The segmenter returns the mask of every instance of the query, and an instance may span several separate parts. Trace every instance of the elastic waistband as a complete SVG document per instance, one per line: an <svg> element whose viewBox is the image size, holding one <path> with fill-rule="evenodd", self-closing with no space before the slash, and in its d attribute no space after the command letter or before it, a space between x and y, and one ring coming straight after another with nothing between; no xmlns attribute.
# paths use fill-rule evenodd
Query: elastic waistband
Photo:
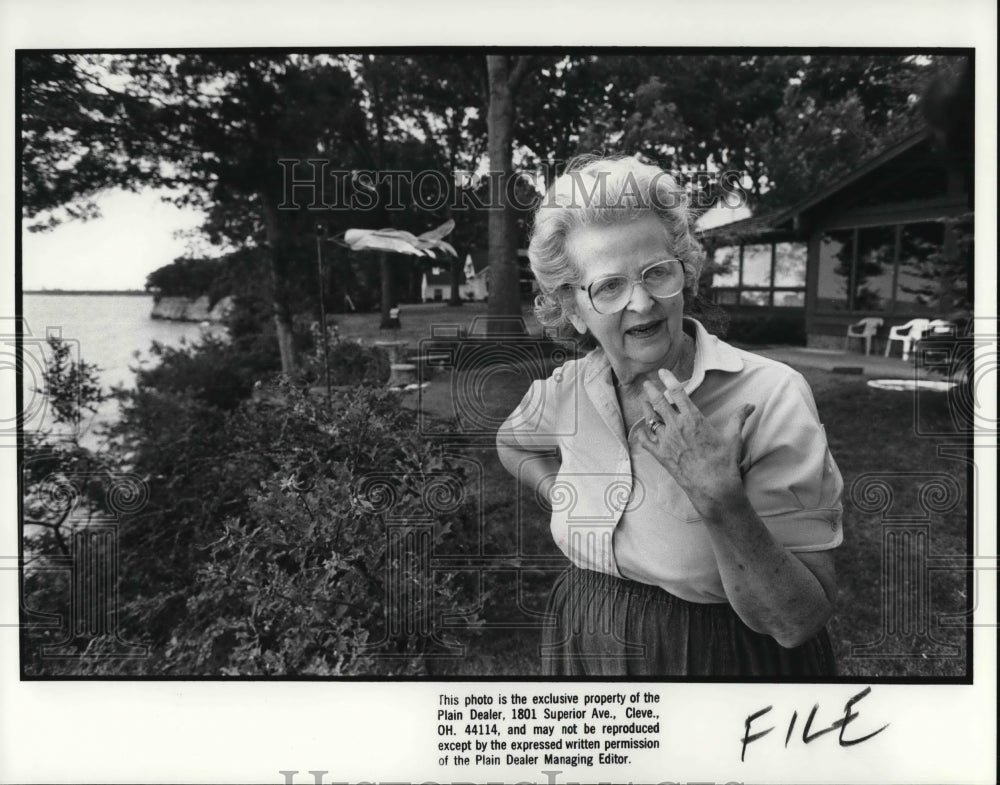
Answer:
<svg viewBox="0 0 1000 785"><path fill-rule="evenodd" d="M582 568L571 564L557 579L557 583L563 583L577 591L592 593L604 593L610 596L627 597L647 602L654 602L697 609L723 608L728 607L728 603L694 603L679 597L656 585L638 582L628 578Z"/></svg>

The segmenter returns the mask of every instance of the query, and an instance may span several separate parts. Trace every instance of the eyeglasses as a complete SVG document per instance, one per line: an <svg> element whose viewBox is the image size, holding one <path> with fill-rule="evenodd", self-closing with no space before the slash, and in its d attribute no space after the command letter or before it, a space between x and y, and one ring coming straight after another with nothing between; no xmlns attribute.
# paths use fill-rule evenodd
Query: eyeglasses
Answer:
<svg viewBox="0 0 1000 785"><path fill-rule="evenodd" d="M682 291L685 283L683 262L676 259L667 259L655 263L642 270L638 279L632 279L623 275L612 275L599 278L588 285L577 287L587 293L594 310L603 315L615 313L626 307L632 296L635 285L641 283L650 296L659 299L667 299L675 296Z"/></svg>

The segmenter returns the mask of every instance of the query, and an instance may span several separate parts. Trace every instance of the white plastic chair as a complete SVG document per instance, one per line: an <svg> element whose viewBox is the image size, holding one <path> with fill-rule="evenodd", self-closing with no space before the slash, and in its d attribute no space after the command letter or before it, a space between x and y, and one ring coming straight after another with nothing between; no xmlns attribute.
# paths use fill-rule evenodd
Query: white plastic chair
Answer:
<svg viewBox="0 0 1000 785"><path fill-rule="evenodd" d="M865 354L869 356L871 349L871 344L872 338L885 321L881 318L875 317L866 317L853 324L848 326L844 349L846 352L849 347L850 338L857 338L864 339L865 343Z"/></svg>
<svg viewBox="0 0 1000 785"><path fill-rule="evenodd" d="M910 351L913 345L922 338L923 334L928 330L931 324L930 320L923 318L916 318L902 325L891 327L886 343L885 356L889 358L892 341L902 342L902 360L908 360Z"/></svg>
<svg viewBox="0 0 1000 785"><path fill-rule="evenodd" d="M935 319L930 322L925 333L935 336L949 336L956 337L957 325L951 321L943 319Z"/></svg>

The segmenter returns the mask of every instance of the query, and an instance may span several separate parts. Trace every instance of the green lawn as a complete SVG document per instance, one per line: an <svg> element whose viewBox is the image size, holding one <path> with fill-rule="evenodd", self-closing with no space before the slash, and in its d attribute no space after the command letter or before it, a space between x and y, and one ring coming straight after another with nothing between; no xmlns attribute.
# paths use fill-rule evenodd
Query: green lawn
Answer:
<svg viewBox="0 0 1000 785"><path fill-rule="evenodd" d="M952 570L931 570L924 580L904 568L888 586L883 586L883 530L920 546L918 528L927 527L927 551L935 557L970 553L967 541L967 465L960 459L938 456L939 445L956 443L956 439L930 438L919 434L945 431L951 422L946 395L936 392L919 399L919 428L915 422L915 398L907 393L872 390L862 378L840 377L829 372L802 370L816 391L817 402L833 453L844 476L845 542L836 554L840 591L840 609L829 628L844 676L965 676L965 631L943 616L960 613L969 606L965 573ZM892 495L888 515L866 512L862 490L878 478L885 482ZM931 496L917 497L919 487L931 492L939 480L931 475L944 475L943 482L958 492L951 510L936 513L933 507L944 507ZM890 607L885 626L889 628L888 641L873 651L881 657L862 656L851 648L879 641L883 628L883 605ZM907 604L917 600L922 585L929 590L925 612L907 616ZM906 622L926 619L926 629ZM900 567L898 558L889 566ZM897 631L891 625L898 618Z"/></svg>
<svg viewBox="0 0 1000 785"><path fill-rule="evenodd" d="M844 475L845 543L836 553L840 593L839 611L829 626L842 676L864 677L965 677L965 634L958 616L969 604L965 574L956 570L936 569L921 573L924 553L937 557L966 554L966 466L962 460L938 456L940 443L954 444L956 439L930 438L919 434L947 430L950 418L946 395L935 393L920 399L920 427L915 426L915 398L907 393L872 390L863 377L841 375L809 368L799 368L812 386L833 453ZM483 526L493 537L491 557L507 570L488 570L483 575L485 627L479 634L462 636L466 649L462 656L441 658L430 663L433 675L533 676L539 674L538 619L554 574L517 561L560 556L548 534L548 517L518 488L500 464L487 438L482 445L455 448L480 467ZM453 402L469 389L487 389L477 404L484 422L499 422L517 404L530 382L529 374L511 368L490 375L488 381L467 378L477 370L439 373L422 395L408 394L407 405L422 408L423 425L448 434L463 415ZM449 310L445 306L404 309L403 338L414 342L429 334L429 325L453 314L455 322L467 322L481 305ZM883 562L883 538L888 530L899 544L919 550ZM879 512L863 510L879 500L877 478L891 496L888 525ZM933 492L934 476L961 495L949 510ZM341 323L345 337L379 338L378 328L352 331L349 319ZM869 500L851 498L868 486ZM916 490L930 482L922 499ZM371 315L357 323L371 325ZM884 568L894 577L886 581Z"/></svg>
<svg viewBox="0 0 1000 785"><path fill-rule="evenodd" d="M477 317L486 317L487 304L483 302L465 302L460 306L449 306L445 303L405 304L400 306L400 320L401 326L399 330L379 330L379 314L363 313L333 314L343 337L369 343L378 340L408 340L414 348L421 339L431 337L432 328L454 325L470 328ZM524 316L529 332L538 334L542 329L526 305Z"/></svg>

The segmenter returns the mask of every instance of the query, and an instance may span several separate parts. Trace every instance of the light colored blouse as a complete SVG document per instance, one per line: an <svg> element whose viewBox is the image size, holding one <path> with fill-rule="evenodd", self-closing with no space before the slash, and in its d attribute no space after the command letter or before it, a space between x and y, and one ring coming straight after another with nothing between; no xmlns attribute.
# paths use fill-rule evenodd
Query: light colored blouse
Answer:
<svg viewBox="0 0 1000 785"><path fill-rule="evenodd" d="M558 448L562 466L549 496L553 507L550 527L556 544L575 565L655 585L687 601L707 603L727 601L707 530L683 490L653 457L630 441L613 386L610 362L599 348L556 369L548 379L536 381L501 428L500 440L534 453L550 455ZM693 376L683 385L696 407L720 429L744 403L757 405L744 426L740 468L750 502L776 541L791 551L817 551L835 548L842 542L842 477L831 455L811 392L802 375L783 364L733 347L711 335L696 320L685 319L685 327L696 337Z"/></svg>

